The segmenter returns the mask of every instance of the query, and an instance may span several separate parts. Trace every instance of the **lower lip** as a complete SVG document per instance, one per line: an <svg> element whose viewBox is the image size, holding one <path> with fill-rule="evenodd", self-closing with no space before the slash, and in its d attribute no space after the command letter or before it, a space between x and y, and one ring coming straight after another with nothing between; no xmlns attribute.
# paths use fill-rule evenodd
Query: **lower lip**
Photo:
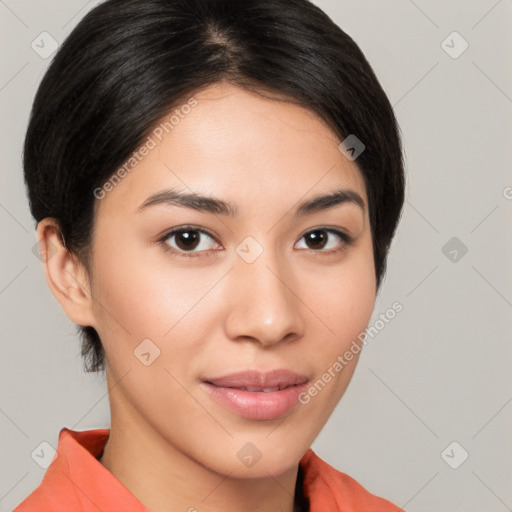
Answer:
<svg viewBox="0 0 512 512"><path fill-rule="evenodd" d="M213 398L226 407L237 414L246 418L258 420L269 420L277 418L290 411L298 402L298 395L307 388L307 382L299 385L294 385L279 391L267 392L252 392L234 388L216 386L207 382L202 382L203 385Z"/></svg>

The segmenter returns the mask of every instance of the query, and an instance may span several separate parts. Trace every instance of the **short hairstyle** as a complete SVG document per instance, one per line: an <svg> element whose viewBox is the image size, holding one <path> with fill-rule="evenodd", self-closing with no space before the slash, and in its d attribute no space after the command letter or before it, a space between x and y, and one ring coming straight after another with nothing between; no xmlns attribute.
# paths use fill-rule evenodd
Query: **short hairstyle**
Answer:
<svg viewBox="0 0 512 512"><path fill-rule="evenodd" d="M379 289L386 267L386 257L403 208L405 182L403 157L399 129L392 107L370 65L356 43L319 8L307 0L107 0L90 11L78 24L60 47L43 77L34 100L24 144L23 165L31 212L37 223L46 217L57 218L64 245L89 271L96 197L93 191L102 186L132 155L159 120L195 92L222 81L240 86L250 91L298 104L317 114L342 141L353 133L366 147L356 160L366 186L373 245L376 281ZM85 371L105 370L103 345L95 329L90 326L78 326Z"/></svg>

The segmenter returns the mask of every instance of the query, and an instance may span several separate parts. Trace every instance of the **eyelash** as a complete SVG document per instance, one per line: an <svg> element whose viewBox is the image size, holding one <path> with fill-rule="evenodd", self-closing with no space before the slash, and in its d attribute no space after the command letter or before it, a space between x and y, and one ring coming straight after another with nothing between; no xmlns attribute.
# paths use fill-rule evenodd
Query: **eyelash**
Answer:
<svg viewBox="0 0 512 512"><path fill-rule="evenodd" d="M203 229L193 226L180 226L179 228L175 228L168 232L156 241L161 244L165 252L170 252L179 256L187 258L208 256L207 251L192 252L182 251L169 246L166 242L174 235L183 231L196 231L206 235L215 240L215 236ZM336 229L319 227L308 231L302 235L300 239L302 239L310 233L318 231L324 231L338 236L343 241L340 247L336 249L327 251L310 249L304 249L308 252L316 255L331 255L341 253L354 243L354 238L346 233Z"/></svg>

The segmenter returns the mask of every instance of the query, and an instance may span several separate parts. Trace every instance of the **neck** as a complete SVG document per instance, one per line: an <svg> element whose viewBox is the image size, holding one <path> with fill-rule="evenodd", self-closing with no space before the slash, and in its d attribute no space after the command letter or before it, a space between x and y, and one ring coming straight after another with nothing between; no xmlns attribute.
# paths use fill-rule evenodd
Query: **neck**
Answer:
<svg viewBox="0 0 512 512"><path fill-rule="evenodd" d="M230 511L259 512L267 511L299 512L305 509L301 488L296 490L297 481L302 486L302 479L297 480L299 469L298 464L278 476L271 476L259 478L234 478L217 472L191 457L184 451L170 444L151 428L140 416L121 419L112 412L112 418L110 434L99 461L108 470L151 512L199 512L206 509L210 512L225 511L227 503Z"/></svg>

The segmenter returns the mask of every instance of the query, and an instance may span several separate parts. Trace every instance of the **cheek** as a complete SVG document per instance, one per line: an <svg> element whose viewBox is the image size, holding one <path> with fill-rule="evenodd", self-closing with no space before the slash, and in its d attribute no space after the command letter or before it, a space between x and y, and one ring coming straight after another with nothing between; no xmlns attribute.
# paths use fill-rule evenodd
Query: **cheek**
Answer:
<svg viewBox="0 0 512 512"><path fill-rule="evenodd" d="M333 267L332 272L325 274L320 278L316 280L317 286L313 286L313 281L306 284L309 290L316 290L314 294L309 291L311 301L317 314L323 321L326 334L330 333L325 337L331 341L327 344L332 348L341 350L366 328L374 308L376 293L376 282L371 237L364 237L357 249L347 254L347 258L339 267Z"/></svg>
<svg viewBox="0 0 512 512"><path fill-rule="evenodd" d="M133 234L114 233L115 229L111 229L109 234L105 229L102 237L98 237L94 258L94 291L97 312L104 327L115 330L122 330L135 336L141 335L145 337L162 336L173 319L169 315L178 305L177 290L183 291L180 284L174 279L178 276L163 273L164 267L155 265L151 258L156 249L149 250L141 244L125 242L133 238Z"/></svg>
<svg viewBox="0 0 512 512"><path fill-rule="evenodd" d="M96 315L99 325L99 329L104 329L106 336L106 342L114 336L129 337L136 339L141 336L148 337L159 332L158 325L163 322L160 312L164 307L167 297L160 295L160 301L153 300L165 287L165 283L157 278L145 264L140 254L132 247L128 247L123 244L122 237L117 240L110 238L111 244L98 243L98 248L95 254L95 265L93 293L95 300ZM154 322L160 316L160 322Z"/></svg>
<svg viewBox="0 0 512 512"><path fill-rule="evenodd" d="M111 361L116 360L120 369L141 364L134 358L134 352L144 340L151 340L155 347L146 341L147 346L160 353L156 361L173 371L180 366L180 362L185 356L183 351L192 352L197 351L202 327L217 312L209 301L202 300L222 276L222 272L206 268L185 271L183 264L177 265L162 249L155 247L150 250L141 244L123 244L123 239L129 237L118 236L114 243L115 234L111 233L110 244L104 243L95 253L95 266L93 288L96 328L103 342L107 356Z"/></svg>
<svg viewBox="0 0 512 512"><path fill-rule="evenodd" d="M330 276L316 281L318 285L314 294L309 291L309 298L317 317L322 321L317 324L319 330L317 336L312 335L309 356L317 372L316 378L322 380L319 386L322 398L314 401L327 412L338 402L349 383L361 352L362 336L369 322L375 305L376 285L371 238L359 246L358 250L353 252L342 265L334 270ZM320 343L323 350L317 350Z"/></svg>
<svg viewBox="0 0 512 512"><path fill-rule="evenodd" d="M173 411L186 409L199 420L204 416L204 412L183 390L179 383L185 381L184 369L194 373L198 334L201 324L194 313L201 308L194 306L219 277L211 276L205 281L196 279L171 263L164 265L165 259L160 256L153 261L147 254L151 251L125 246L120 241L110 246L103 244L104 250L95 252L95 278L93 287L95 314L98 332L102 340L114 382L122 379L122 386L115 387L136 410L149 420L172 417ZM179 431L179 426L169 427L169 432Z"/></svg>

